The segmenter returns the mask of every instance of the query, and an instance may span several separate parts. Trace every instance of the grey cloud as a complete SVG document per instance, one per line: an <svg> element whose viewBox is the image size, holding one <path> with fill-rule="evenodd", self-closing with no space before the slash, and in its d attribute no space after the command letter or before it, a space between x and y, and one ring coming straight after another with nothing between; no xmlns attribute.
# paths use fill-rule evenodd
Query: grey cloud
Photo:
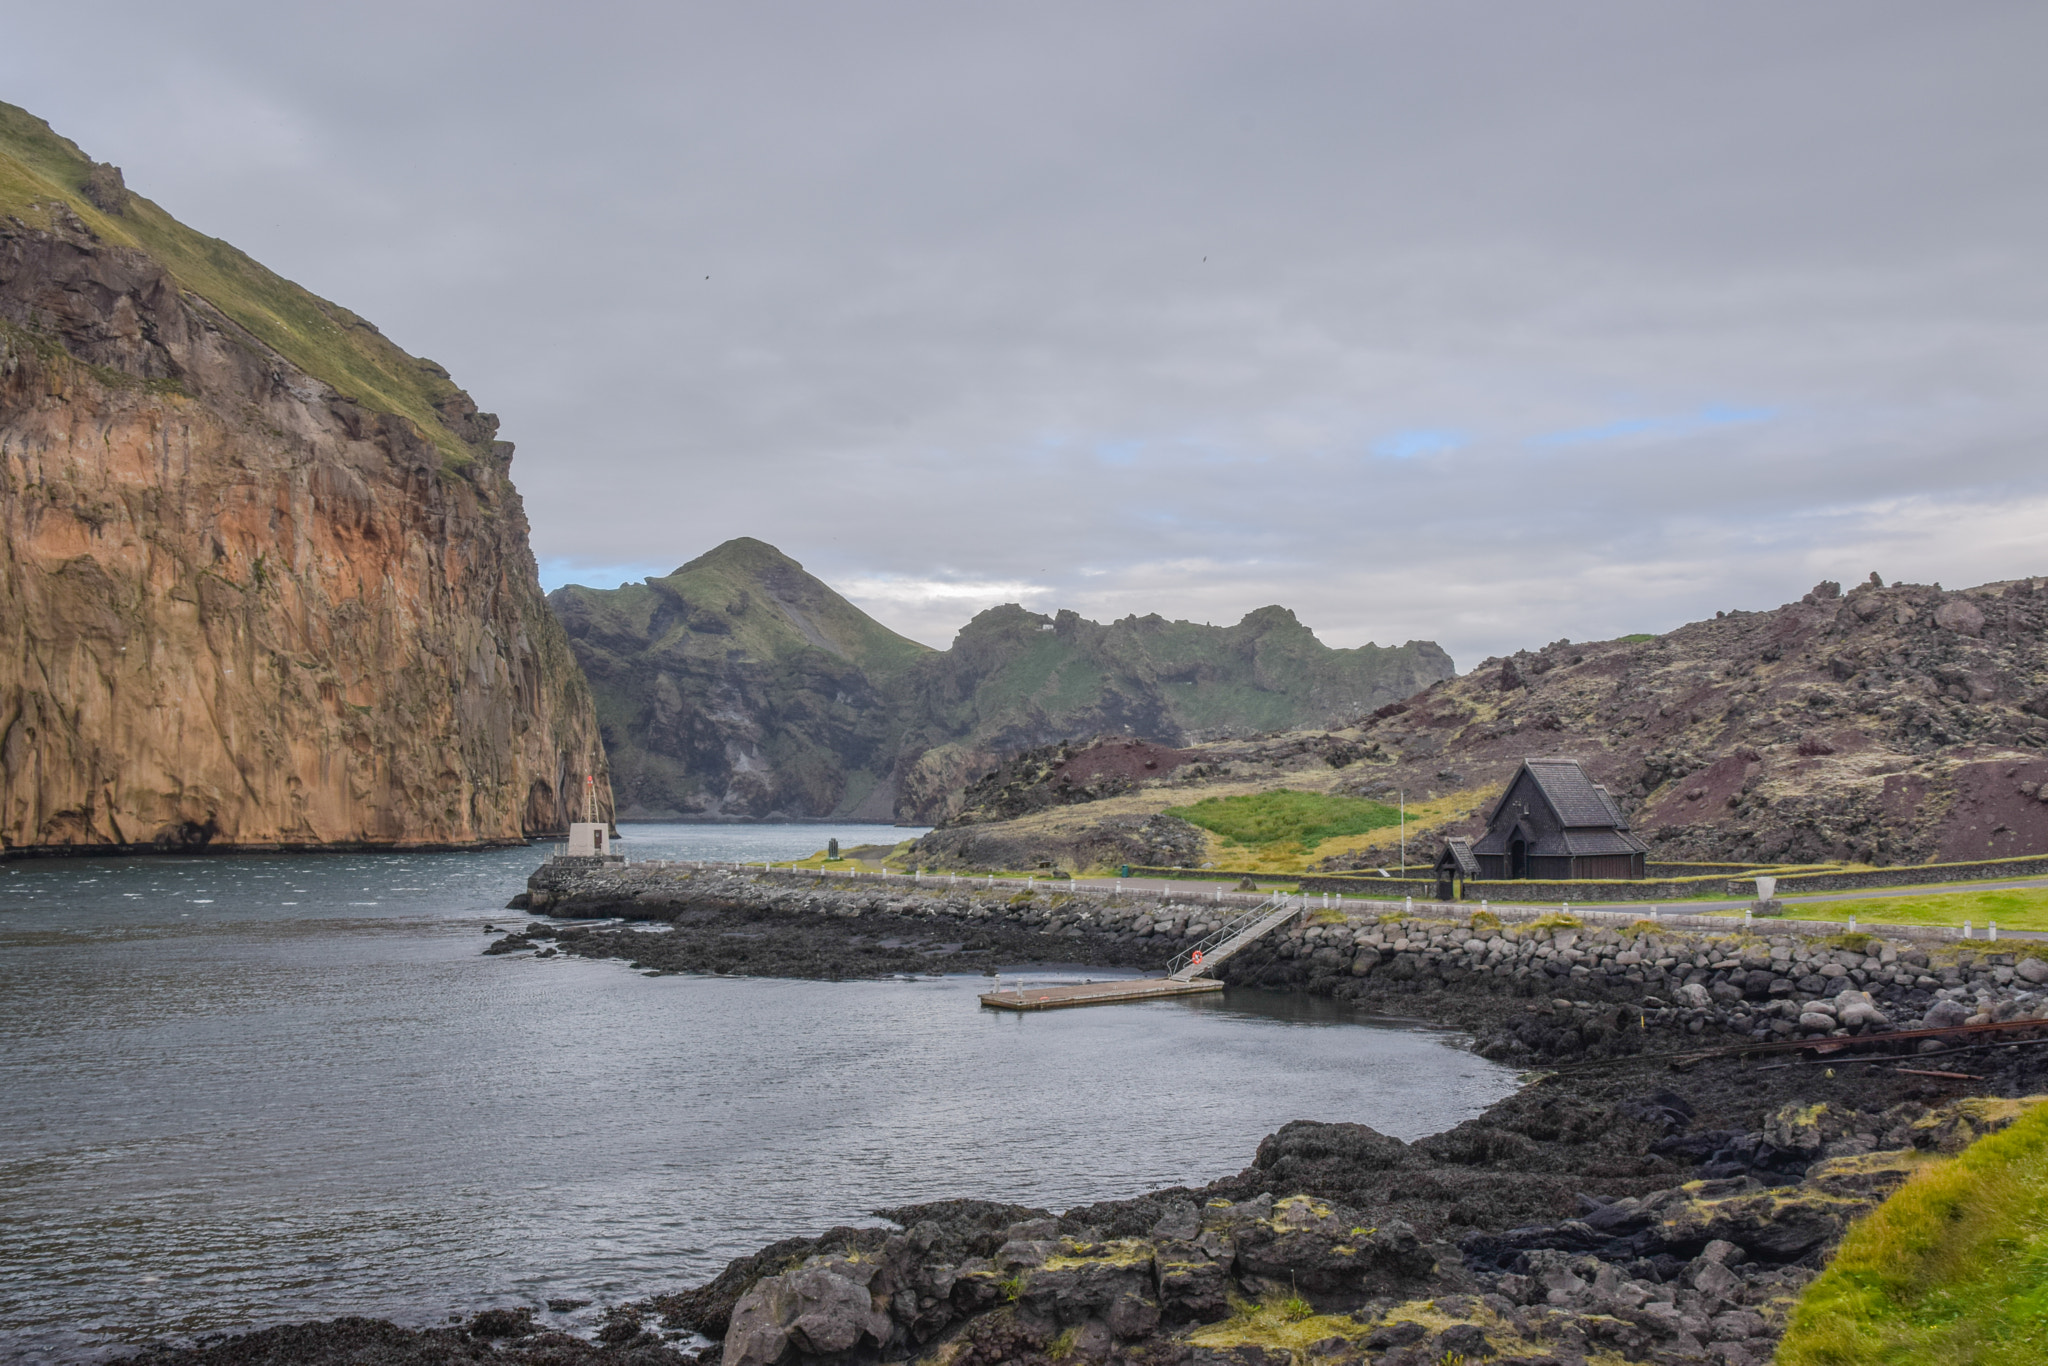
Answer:
<svg viewBox="0 0 2048 1366"><path fill-rule="evenodd" d="M993 600L1228 621L1269 600L1291 605L1334 644L1436 637L1464 664L1531 642L1664 627L1726 606L1776 604L1824 575L1973 579L2048 570L2026 518L2045 502L2048 182L2037 172L2048 96L2034 69L2048 17L2033 4L1603 4L659 5L146 6L119 0L82 19L54 10L14 17L0 63L7 94L129 173L130 184L448 365L515 439L539 554L550 567L674 566L732 534L759 535L849 585L886 621L935 643ZM1373 448L1408 430L1458 431L1458 448L1388 460ZM1676 418L1716 406L1771 411L1769 419L1690 428ZM1647 431L1545 447L1536 437L1633 421Z"/></svg>

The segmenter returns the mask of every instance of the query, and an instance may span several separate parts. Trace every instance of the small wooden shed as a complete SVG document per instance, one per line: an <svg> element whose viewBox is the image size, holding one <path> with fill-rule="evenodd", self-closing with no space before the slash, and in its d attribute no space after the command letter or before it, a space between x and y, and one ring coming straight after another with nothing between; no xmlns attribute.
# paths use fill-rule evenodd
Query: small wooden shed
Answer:
<svg viewBox="0 0 2048 1366"><path fill-rule="evenodd" d="M1470 852L1483 879L1641 879L1649 846L1629 832L1628 820L1611 794L1587 775L1578 760L1567 758L1526 759L1489 815L1487 832L1472 844Z"/></svg>

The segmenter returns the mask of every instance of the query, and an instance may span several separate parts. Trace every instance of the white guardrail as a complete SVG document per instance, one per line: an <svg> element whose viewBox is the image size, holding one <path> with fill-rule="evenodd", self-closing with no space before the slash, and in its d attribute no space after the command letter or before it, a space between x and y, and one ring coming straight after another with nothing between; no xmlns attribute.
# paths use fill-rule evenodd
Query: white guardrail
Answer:
<svg viewBox="0 0 2048 1366"><path fill-rule="evenodd" d="M1794 919L1786 915L1753 920L1746 909L1741 919L1658 907L1607 910L1592 905L1423 901L1412 898L1381 900L1328 893L1243 892L1216 885L1145 879L1117 879L1106 886L1067 878L982 875L807 867L794 863L654 859L635 861L641 867L777 872L922 887L1053 890L1110 901L1129 895L1192 903L1235 904L1256 908L1298 902L1298 910L1332 909L1359 915L1418 915L1426 918L1462 920L1483 912L1507 924L1524 923L1563 913L1587 925L1624 926L1647 920L1674 930L1825 935L1847 932L1930 942L2019 940L2048 941L2048 933L1999 929L1994 922L1985 927L1909 926L1861 922Z"/></svg>

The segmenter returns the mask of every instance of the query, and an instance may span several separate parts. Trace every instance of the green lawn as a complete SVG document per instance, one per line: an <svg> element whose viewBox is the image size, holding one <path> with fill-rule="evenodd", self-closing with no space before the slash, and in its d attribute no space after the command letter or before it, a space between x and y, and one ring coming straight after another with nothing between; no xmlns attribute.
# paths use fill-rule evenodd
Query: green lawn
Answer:
<svg viewBox="0 0 2048 1366"><path fill-rule="evenodd" d="M1328 795L1289 789L1280 789L1263 793L1204 799L1189 806L1169 808L1165 814L1176 816L1236 844L1256 848L1293 843L1308 851L1325 839L1359 835L1398 824L1401 818L1398 808L1366 799Z"/></svg>
<svg viewBox="0 0 2048 1366"><path fill-rule="evenodd" d="M1979 934L1993 920L2003 929L2048 931L2048 887L2036 888L1925 893L1838 901L1785 902L1788 917L1843 921L1852 917L1863 922L1904 925L1960 926L1967 920Z"/></svg>
<svg viewBox="0 0 2048 1366"><path fill-rule="evenodd" d="M2006 1130L1979 1141L1954 1160L1921 1173L1849 1233L1832 1264L1804 1293L1774 1360L1780 1366L1942 1366L1982 1363L2008 1366L2048 1360L2048 1106L2036 1106Z"/></svg>

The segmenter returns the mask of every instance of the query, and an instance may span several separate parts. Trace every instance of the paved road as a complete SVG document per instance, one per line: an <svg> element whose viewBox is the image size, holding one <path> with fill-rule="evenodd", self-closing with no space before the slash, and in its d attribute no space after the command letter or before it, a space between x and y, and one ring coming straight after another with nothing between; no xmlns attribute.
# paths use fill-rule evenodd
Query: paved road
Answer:
<svg viewBox="0 0 2048 1366"><path fill-rule="evenodd" d="M1823 906L1828 903L1944 895L1983 891L2048 888L2048 876L2005 881L1940 884L1888 889L1860 890L1782 896L1778 899L1786 906ZM1146 895L1212 896L1216 891L1237 892L1239 878L1231 877L1215 879L1078 878L1065 885ZM1746 897L1726 900L1665 902L1580 902L1582 909L1598 911L1646 912L1653 908L1680 914L1696 914L1726 910L1739 910L1752 903ZM1361 884L1360 893L1368 892L1370 883ZM1269 888L1261 888L1260 896L1271 894ZM1398 900L1363 896L1367 900ZM963 875L962 882L979 881ZM1361 899L1358 894L1345 894L1352 899ZM1476 909L1477 903L1464 903ZM1503 905L1528 905L1518 902Z"/></svg>

